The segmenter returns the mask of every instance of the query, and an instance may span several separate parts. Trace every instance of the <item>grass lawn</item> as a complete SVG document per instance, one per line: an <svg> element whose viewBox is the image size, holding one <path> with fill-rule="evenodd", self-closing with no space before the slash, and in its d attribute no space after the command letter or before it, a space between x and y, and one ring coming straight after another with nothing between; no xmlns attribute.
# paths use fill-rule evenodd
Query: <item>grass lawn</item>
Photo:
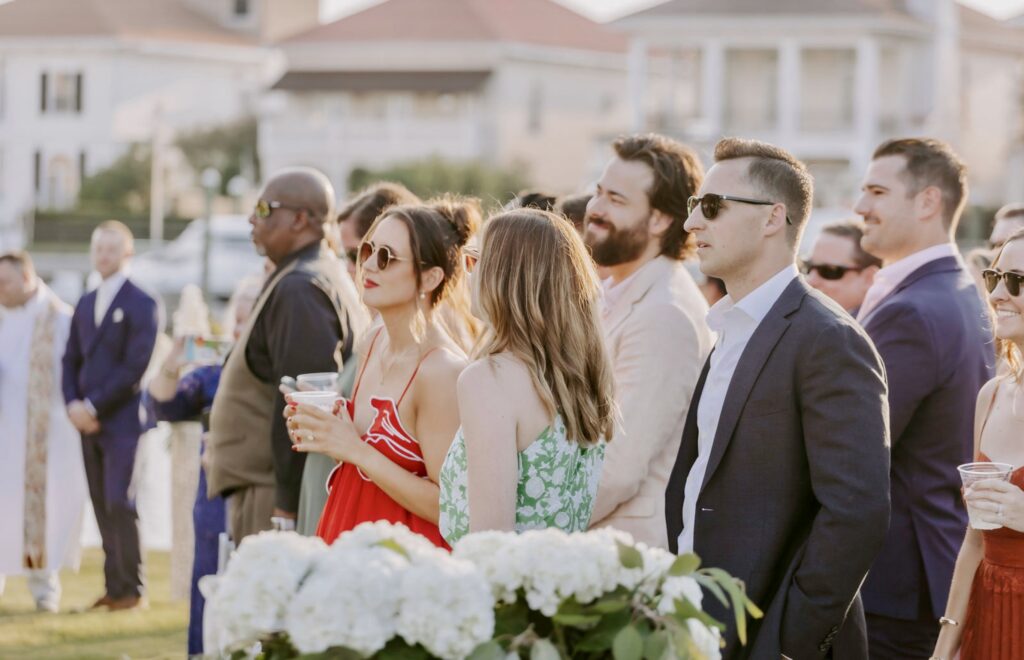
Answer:
<svg viewBox="0 0 1024 660"><path fill-rule="evenodd" d="M103 592L102 551L92 548L84 552L81 569L78 575L64 570L61 574L63 592L60 614L37 613L23 576L8 578L5 591L0 600L0 658L49 660L82 659L156 659L185 658L188 601L171 602L169 598L169 555L165 552L148 552L146 558L149 610L117 612L83 611Z"/></svg>

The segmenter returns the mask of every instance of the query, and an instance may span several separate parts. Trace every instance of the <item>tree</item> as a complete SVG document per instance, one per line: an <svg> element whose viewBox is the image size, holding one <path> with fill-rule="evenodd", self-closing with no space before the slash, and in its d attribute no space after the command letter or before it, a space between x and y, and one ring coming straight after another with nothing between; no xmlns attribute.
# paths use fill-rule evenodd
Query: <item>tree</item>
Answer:
<svg viewBox="0 0 1024 660"><path fill-rule="evenodd" d="M123 209L135 213L141 213L149 209L151 172L151 152L149 146L136 143L105 169L85 178L82 182L79 190L78 201L79 208Z"/></svg>
<svg viewBox="0 0 1024 660"><path fill-rule="evenodd" d="M210 166L221 173L221 193L226 195L228 182L237 175L245 175L253 182L260 180L259 163L257 148L257 123L255 118L245 118L237 121L210 128L196 130L182 134L175 142L195 172L199 173Z"/></svg>
<svg viewBox="0 0 1024 660"><path fill-rule="evenodd" d="M380 169L353 168L347 181L349 190L359 190L377 181L393 181L401 183L417 195L425 199L445 193L455 193L480 197L485 206L500 206L520 190L527 187L529 182L522 167L501 168L478 162L455 162L436 157L407 162Z"/></svg>

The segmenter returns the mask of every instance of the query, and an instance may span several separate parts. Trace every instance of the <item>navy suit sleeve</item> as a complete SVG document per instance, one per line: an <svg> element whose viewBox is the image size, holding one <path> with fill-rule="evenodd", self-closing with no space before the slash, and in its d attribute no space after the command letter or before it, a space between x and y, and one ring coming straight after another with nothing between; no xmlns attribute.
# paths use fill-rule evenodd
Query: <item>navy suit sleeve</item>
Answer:
<svg viewBox="0 0 1024 660"><path fill-rule="evenodd" d="M799 563L789 586L781 626L782 652L793 658L821 657L834 639L872 563L883 544L890 514L886 387L881 363L866 337L852 326L836 324L824 329L809 348L799 366L799 394L804 441L811 486L819 506Z"/></svg>
<svg viewBox="0 0 1024 660"><path fill-rule="evenodd" d="M880 307L871 318L866 328L883 360L889 387L890 433L893 445L897 444L924 398L936 388L938 381L937 365L938 360L932 349L938 344L933 339L931 327L920 311L912 305L897 302Z"/></svg>
<svg viewBox="0 0 1024 660"><path fill-rule="evenodd" d="M66 347L62 360L62 386L64 398L67 404L82 398L78 388L78 378L83 356L78 327L83 309L82 301L79 302L74 311Z"/></svg>
<svg viewBox="0 0 1024 660"><path fill-rule="evenodd" d="M85 393L85 397L92 403L101 421L104 416L122 405L138 392L142 378L148 366L154 348L158 326L157 307L156 301L142 293L138 304L125 306L125 321L128 325L127 342L124 353L124 361L112 370L102 384Z"/></svg>

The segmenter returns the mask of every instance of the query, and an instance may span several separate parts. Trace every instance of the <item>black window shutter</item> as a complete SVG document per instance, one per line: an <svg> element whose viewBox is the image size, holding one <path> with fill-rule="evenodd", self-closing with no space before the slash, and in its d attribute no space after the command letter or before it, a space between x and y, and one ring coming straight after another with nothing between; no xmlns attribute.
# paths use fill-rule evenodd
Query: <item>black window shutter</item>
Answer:
<svg viewBox="0 0 1024 660"><path fill-rule="evenodd" d="M46 113L47 108L48 75L44 71L41 75L40 94L40 109L41 113Z"/></svg>
<svg viewBox="0 0 1024 660"><path fill-rule="evenodd" d="M75 111L81 114L83 105L83 73L77 73L75 79Z"/></svg>
<svg viewBox="0 0 1024 660"><path fill-rule="evenodd" d="M34 154L34 190L38 193L41 187L41 152L37 150Z"/></svg>

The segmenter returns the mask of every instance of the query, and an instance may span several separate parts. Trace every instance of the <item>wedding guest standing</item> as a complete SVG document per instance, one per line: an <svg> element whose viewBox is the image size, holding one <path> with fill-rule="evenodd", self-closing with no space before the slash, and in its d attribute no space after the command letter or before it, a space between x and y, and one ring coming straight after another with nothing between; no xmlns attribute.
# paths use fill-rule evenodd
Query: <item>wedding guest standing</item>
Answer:
<svg viewBox="0 0 1024 660"><path fill-rule="evenodd" d="M863 250L860 243L865 226L860 219L848 219L825 224L811 249L809 257L801 263L801 269L806 276L808 284L833 299L848 312L855 315L874 279L875 274L881 266L881 260Z"/></svg>
<svg viewBox="0 0 1024 660"><path fill-rule="evenodd" d="M533 208L500 213L486 222L479 259L471 275L475 311L484 320L487 331L477 358L458 378L458 406L462 425L441 468L440 530L447 542L452 544L470 531L490 530L517 531L553 527L569 532L587 529L598 485L605 448L602 440L611 436L614 404L611 369L600 332L599 287L587 252L575 229L561 217Z"/></svg>
<svg viewBox="0 0 1024 660"><path fill-rule="evenodd" d="M981 387L993 374L993 349L983 302L952 241L967 195L966 168L949 146L937 140L912 138L888 141L877 147L862 183L862 193L853 209L866 220L862 248L884 261L857 315L885 362L890 405L892 521L884 545L865 582L863 590L872 658L928 658L934 648L956 558L967 523L957 466L972 459L973 406Z"/></svg>
<svg viewBox="0 0 1024 660"><path fill-rule="evenodd" d="M715 161L691 207L686 229L694 234L703 273L723 279L729 293L708 312L708 323L719 335L691 402L678 457L665 495L668 533L673 552L695 552L705 564L719 567L744 581L748 595L764 612L764 619L749 622L747 646L740 646L732 623L725 630L724 658L837 658L865 658L868 653L859 588L882 542L888 520L888 444L886 390L881 361L863 330L835 302L806 285L796 270L796 251L812 205L812 179L804 164L780 148L754 140L726 139L715 145ZM730 622L733 616L712 599L705 599L707 612L720 621Z"/></svg>
<svg viewBox="0 0 1024 660"><path fill-rule="evenodd" d="M72 311L37 277L30 256L22 251L0 254L0 448L0 501L5 509L0 524L0 596L4 590L5 576L26 574L29 589L39 611L57 612L61 593L58 569L78 567L81 525L87 491L80 437L65 413L60 383L61 363L70 328Z"/></svg>
<svg viewBox="0 0 1024 660"><path fill-rule="evenodd" d="M354 280L357 276L356 267L359 247L363 238L373 223L388 207L399 205L415 204L421 201L401 183L381 182L372 185L359 192L341 208L337 218L340 230L340 240L349 274Z"/></svg>
<svg viewBox="0 0 1024 660"><path fill-rule="evenodd" d="M669 545L664 526L664 491L678 447L689 401L712 342L704 318L708 305L682 261L692 253L692 242L685 227L687 198L699 188L704 172L695 154L684 145L659 135L622 137L614 143L615 156L606 167L588 204L584 237L596 263L610 276L604 281L603 331L612 361L621 426L607 448L605 464L591 523L595 526L619 528L650 545L664 548Z"/></svg>
<svg viewBox="0 0 1024 660"><path fill-rule="evenodd" d="M1009 236L1024 228L1024 203L1012 203L1005 205L998 210L994 219L994 223L989 240L989 249L996 250L1001 247Z"/></svg>
<svg viewBox="0 0 1024 660"><path fill-rule="evenodd" d="M294 529L305 455L293 453L288 433L280 413L285 404L284 395L277 390L282 377L317 372L339 371L351 354L353 338L341 291L339 263L324 242L326 225L333 222L334 188L319 170L296 168L277 173L264 187L250 219L254 244L275 266L253 308L251 319L244 327L223 368L210 415L210 429L207 441L209 496L226 496L231 536L239 544L245 536L270 528Z"/></svg>
<svg viewBox="0 0 1024 660"><path fill-rule="evenodd" d="M82 435L82 449L89 490L105 553L104 570L106 593L92 605L113 610L130 609L143 605L144 583L138 516L132 483L137 446L143 429L140 419L141 382L156 343L158 321L157 302L130 280L127 268L133 249L133 236L127 226L114 220L101 223L92 235L91 254L94 269L102 279L97 289L83 296L76 306L63 362L63 390L69 418Z"/></svg>
<svg viewBox="0 0 1024 660"><path fill-rule="evenodd" d="M995 318L995 332L1000 356L1009 367L1008 371L985 384L978 396L975 421L975 460L1007 463L1016 467L1008 481L989 480L975 483L965 491L966 503L982 513L979 520L999 527L981 532L969 527L958 556L940 632L933 656L941 660L952 660L958 651L963 660L1014 660L1024 657L1024 466L1024 392L1024 231L1018 231L1007 239L991 269L985 271L986 286Z"/></svg>
<svg viewBox="0 0 1024 660"><path fill-rule="evenodd" d="M446 546L437 528L439 516L438 474L459 424L456 391L457 378L466 364L465 354L437 319L436 310L459 287L464 287L460 251L480 223L476 204L442 201L420 205L392 207L379 218L364 238L357 261L363 302L380 316L381 326L372 334L348 405L334 416L311 406L290 404L285 412L296 451L324 453L342 464L329 479L330 492L317 532L327 543L362 522L380 520L399 522L440 546Z"/></svg>

